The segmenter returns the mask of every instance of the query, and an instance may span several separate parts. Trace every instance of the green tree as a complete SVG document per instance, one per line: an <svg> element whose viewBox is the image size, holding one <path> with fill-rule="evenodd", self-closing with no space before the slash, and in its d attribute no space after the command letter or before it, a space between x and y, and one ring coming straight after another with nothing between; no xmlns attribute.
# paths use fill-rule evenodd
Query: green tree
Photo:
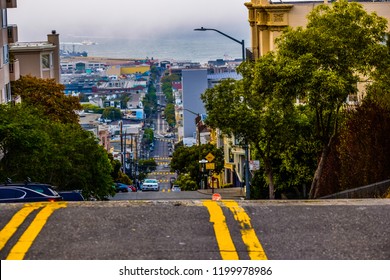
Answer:
<svg viewBox="0 0 390 280"><path fill-rule="evenodd" d="M144 160L139 160L138 163L138 168L139 172L146 174L151 172L155 171L157 167L157 163L156 162L154 159L148 159Z"/></svg>
<svg viewBox="0 0 390 280"><path fill-rule="evenodd" d="M151 65L150 71L152 80L156 80L157 76L159 75L159 71L156 65Z"/></svg>
<svg viewBox="0 0 390 280"><path fill-rule="evenodd" d="M181 81L181 77L179 75L175 74L171 74L166 76L165 76L161 78L161 82L163 83L167 83L171 84L172 82L176 82Z"/></svg>
<svg viewBox="0 0 390 280"><path fill-rule="evenodd" d="M273 53L269 53L258 60L255 64L247 62L240 65L238 71L243 77L240 81L224 80L213 88L208 90L201 96L207 111L206 123L212 127L221 129L225 135L233 135L237 138L242 138L247 142L260 158L264 167L266 178L269 188L269 198L273 199L275 195L275 169L279 170L279 166L274 167L282 151L286 150L294 137L291 136L297 133L293 129L297 116L295 108L292 101L282 89L280 75L283 65L278 61Z"/></svg>
<svg viewBox="0 0 390 280"><path fill-rule="evenodd" d="M278 188L278 193L286 193L295 198L307 198L308 191L308 187L310 187L317 164L317 152L319 147L319 143L312 132L315 121L315 117L308 107L304 105L296 106L295 114L289 124L292 131L287 134L291 135L291 139L285 141L286 144L279 154L275 156L276 165L273 165L276 177L275 181Z"/></svg>
<svg viewBox="0 0 390 280"><path fill-rule="evenodd" d="M167 103L173 103L173 90L171 82L164 82L162 85L162 90L165 96Z"/></svg>
<svg viewBox="0 0 390 280"><path fill-rule="evenodd" d="M162 84L162 90L165 96L166 100L168 104L172 104L174 101L173 91L172 86L172 82L176 82L181 81L181 77L175 74L171 74L171 75L164 76L161 80Z"/></svg>
<svg viewBox="0 0 390 280"><path fill-rule="evenodd" d="M64 85L56 83L55 79L42 79L30 76L22 76L19 80L11 82L11 90L13 94L21 97L23 103L27 104L40 110L53 121L57 121L65 123L78 123L79 118L75 110L83 110L79 102L79 98L74 96L68 96L64 94Z"/></svg>
<svg viewBox="0 0 390 280"><path fill-rule="evenodd" d="M179 185L180 189L184 191L193 191L197 189L198 187L198 183L189 175L191 174L180 174L175 182L175 184Z"/></svg>
<svg viewBox="0 0 390 280"><path fill-rule="evenodd" d="M106 119L110 119L114 121L116 120L120 120L122 117L122 113L121 113L120 109L112 107L109 107L105 108L102 114L102 118Z"/></svg>
<svg viewBox="0 0 390 280"><path fill-rule="evenodd" d="M374 13L368 14L359 3L349 3L345 0L340 0L328 5L319 5L308 16L309 21L306 28L289 29L277 40L279 60L284 61L286 66L282 73L284 81L283 88L289 91L290 96L302 98L316 115L315 133L322 146L320 159L310 188L310 197L315 198L321 195L321 186L320 181L331 146L337 137L342 108L348 95L357 93L357 83L362 76L369 77L380 63L386 47L382 44L384 40L387 23L385 19L378 16Z"/></svg>
<svg viewBox="0 0 390 280"><path fill-rule="evenodd" d="M53 184L61 190L81 189L87 197L92 196L101 199L113 194L111 173L112 167L106 151L97 142L93 134L82 129L78 124L54 122L43 114L41 110L23 105L12 106L2 105L0 109L0 152L2 156L0 163L0 175L1 179L9 177L15 181L22 181L29 177L35 181Z"/></svg>
<svg viewBox="0 0 390 280"><path fill-rule="evenodd" d="M174 104L170 103L168 105L167 103L165 110L164 109L165 117L166 121L167 121L169 126L172 127L174 127L176 123L175 114L175 108Z"/></svg>
<svg viewBox="0 0 390 280"><path fill-rule="evenodd" d="M147 117L149 118L152 114L156 113L157 107L157 100L156 89L152 82L151 84L150 82L148 89L148 93L145 96L143 100L144 111Z"/></svg>
<svg viewBox="0 0 390 280"><path fill-rule="evenodd" d="M144 131L144 133L143 138L146 144L148 145L152 143L153 143L154 139L154 131L150 128L146 128Z"/></svg>
<svg viewBox="0 0 390 280"><path fill-rule="evenodd" d="M101 108L98 106L91 104L82 104L82 109L87 112L97 113L98 114L102 114L104 110L105 109Z"/></svg>
<svg viewBox="0 0 390 280"><path fill-rule="evenodd" d="M187 147L183 146L179 146L174 151L170 166L172 171L174 171L178 174L188 174L193 181L197 182L198 186L200 183L200 167L199 160L205 158L209 153L213 154L215 158L213 161L215 164L215 173L220 173L224 166L224 161L223 150L217 148L211 144L203 144L205 145Z"/></svg>
<svg viewBox="0 0 390 280"><path fill-rule="evenodd" d="M121 162L119 160L115 159L111 153L108 154L112 168L111 175L113 181L118 182L119 182L130 185L132 182L130 178L125 174L121 171L122 166Z"/></svg>

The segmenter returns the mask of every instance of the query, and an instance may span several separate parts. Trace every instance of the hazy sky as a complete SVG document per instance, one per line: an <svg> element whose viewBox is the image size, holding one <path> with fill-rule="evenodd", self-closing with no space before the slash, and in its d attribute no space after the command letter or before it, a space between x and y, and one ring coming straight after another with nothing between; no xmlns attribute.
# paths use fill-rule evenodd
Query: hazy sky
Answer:
<svg viewBox="0 0 390 280"><path fill-rule="evenodd" d="M19 41L41 41L46 39L46 35L55 29L62 39L74 37L85 37L90 39L102 37L121 37L144 38L150 36L156 37L195 36L193 29L201 26L218 29L236 38L241 39L249 37L248 13L244 3L251 0L17 0L17 8L8 10L8 24L18 24Z"/></svg>

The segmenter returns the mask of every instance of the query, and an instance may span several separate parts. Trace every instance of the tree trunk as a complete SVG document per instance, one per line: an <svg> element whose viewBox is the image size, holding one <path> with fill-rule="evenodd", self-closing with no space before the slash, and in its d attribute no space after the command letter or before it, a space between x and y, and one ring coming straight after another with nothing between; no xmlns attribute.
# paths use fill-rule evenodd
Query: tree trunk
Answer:
<svg viewBox="0 0 390 280"><path fill-rule="evenodd" d="M273 174L272 167L269 161L265 161L265 170L267 175L269 188L269 199L275 199L275 193L274 178Z"/></svg>
<svg viewBox="0 0 390 280"><path fill-rule="evenodd" d="M324 169L326 161L330 152L331 145L334 137L331 137L331 138L328 143L324 146L319 163L315 172L313 180L311 186L309 194L309 198L312 199L318 198L321 189L320 180L322 176Z"/></svg>

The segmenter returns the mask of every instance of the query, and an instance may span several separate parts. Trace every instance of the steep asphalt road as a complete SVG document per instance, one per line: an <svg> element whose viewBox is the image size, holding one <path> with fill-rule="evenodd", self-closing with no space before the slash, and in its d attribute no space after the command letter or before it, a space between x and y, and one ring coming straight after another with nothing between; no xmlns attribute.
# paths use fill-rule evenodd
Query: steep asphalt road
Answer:
<svg viewBox="0 0 390 280"><path fill-rule="evenodd" d="M194 200L148 201L144 200L130 201L86 202L39 204L0 204L0 259L63 260L116 259L129 260L151 260L155 259L178 260L262 259L287 260L310 260L314 259L325 260L390 260L390 199L368 199L362 200L275 201L228 201Z"/></svg>

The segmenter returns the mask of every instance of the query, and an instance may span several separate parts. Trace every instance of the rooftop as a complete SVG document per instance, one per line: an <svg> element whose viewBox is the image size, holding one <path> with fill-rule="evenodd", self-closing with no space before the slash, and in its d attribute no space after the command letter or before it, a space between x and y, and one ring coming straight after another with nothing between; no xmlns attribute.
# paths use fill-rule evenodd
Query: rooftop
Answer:
<svg viewBox="0 0 390 280"><path fill-rule="evenodd" d="M10 44L10 50L15 51L22 50L20 51L33 50L45 50L49 49L51 50L55 48L55 45L52 44L48 42L16 42L18 43L14 43Z"/></svg>

